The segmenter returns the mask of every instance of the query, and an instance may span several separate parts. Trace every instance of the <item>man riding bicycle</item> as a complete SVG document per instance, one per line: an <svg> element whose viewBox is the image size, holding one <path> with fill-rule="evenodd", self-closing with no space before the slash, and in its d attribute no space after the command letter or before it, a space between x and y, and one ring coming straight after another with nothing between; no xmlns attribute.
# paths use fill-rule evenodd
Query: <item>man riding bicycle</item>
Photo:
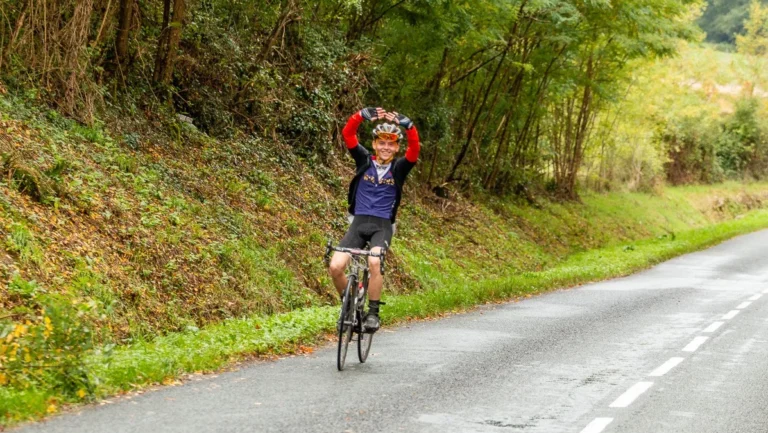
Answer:
<svg viewBox="0 0 768 433"><path fill-rule="evenodd" d="M406 116L379 108L367 107L352 115L343 129L342 134L347 147L356 164L356 173L350 184L348 196L349 212L353 217L351 225L338 246L348 248L363 248L369 241L372 253L378 253L391 243L397 211L401 200L403 186L408 175L417 162L420 149L418 133L411 120ZM368 262L370 275L368 287L369 299L369 309L364 321L365 332L375 332L380 326L379 311L381 291L383 284L379 257L369 257ZM335 252L331 259L329 272L339 293L343 292L347 284L345 270L351 258L347 253ZM372 121L385 120L394 123L382 123L374 127L372 146L376 155L371 155L367 149L360 145L357 136L357 129L364 120ZM400 127L405 129L408 146L404 157L395 158L403 136Z"/></svg>

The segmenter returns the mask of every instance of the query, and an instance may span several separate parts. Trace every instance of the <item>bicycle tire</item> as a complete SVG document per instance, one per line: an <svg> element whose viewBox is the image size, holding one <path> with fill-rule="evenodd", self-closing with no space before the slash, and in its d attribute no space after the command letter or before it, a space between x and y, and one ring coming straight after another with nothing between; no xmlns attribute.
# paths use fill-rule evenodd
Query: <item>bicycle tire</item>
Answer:
<svg viewBox="0 0 768 433"><path fill-rule="evenodd" d="M355 287L356 282L356 278L349 278L348 284L345 289L340 314L340 320L338 328L337 366L338 371L342 371L344 369L347 352L353 329L353 324L351 323L345 326L345 322L349 321L354 318L352 315L352 296L354 296L354 290L351 289Z"/></svg>
<svg viewBox="0 0 768 433"><path fill-rule="evenodd" d="M373 335L372 333L367 333L363 331L363 322L365 315L365 311L364 309L367 297L367 278L364 278L364 283L366 286L364 294L362 298L361 303L358 307L356 314L358 315L359 322L357 343L358 358L361 364L365 362L369 354Z"/></svg>
<svg viewBox="0 0 768 433"><path fill-rule="evenodd" d="M369 354L373 336L373 333L359 332L358 335L358 358L361 363L365 363Z"/></svg>

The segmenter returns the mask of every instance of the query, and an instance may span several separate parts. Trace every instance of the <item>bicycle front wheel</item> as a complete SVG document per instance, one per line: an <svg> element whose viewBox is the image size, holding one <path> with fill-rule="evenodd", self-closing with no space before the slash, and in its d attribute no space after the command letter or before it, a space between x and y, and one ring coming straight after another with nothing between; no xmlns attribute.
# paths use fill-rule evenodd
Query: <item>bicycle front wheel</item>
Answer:
<svg viewBox="0 0 768 433"><path fill-rule="evenodd" d="M358 316L358 320L359 326L357 330L358 332L357 345L359 362L364 363L369 355L373 334L364 331L363 322L365 315L364 307L365 307L367 296L367 291L366 289L358 307L356 313Z"/></svg>
<svg viewBox="0 0 768 433"><path fill-rule="evenodd" d="M352 310L352 296L354 296L354 290L352 290L356 285L356 278L350 278L344 293L340 314L338 329L337 365L337 370L342 371L344 368L348 347L352 335L354 318L354 313Z"/></svg>

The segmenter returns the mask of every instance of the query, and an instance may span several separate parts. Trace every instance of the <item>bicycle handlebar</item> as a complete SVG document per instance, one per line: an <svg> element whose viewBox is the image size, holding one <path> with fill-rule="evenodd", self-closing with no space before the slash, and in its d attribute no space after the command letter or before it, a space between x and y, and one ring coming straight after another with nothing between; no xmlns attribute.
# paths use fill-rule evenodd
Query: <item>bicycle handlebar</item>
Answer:
<svg viewBox="0 0 768 433"><path fill-rule="evenodd" d="M388 248L388 244L380 250L382 252L376 253L369 250L348 248L333 246L331 240L328 240L326 247L326 252L324 257L324 261L327 267L329 264L330 256L332 251L347 253L352 255L374 257L381 258L381 274L385 274L385 262Z"/></svg>

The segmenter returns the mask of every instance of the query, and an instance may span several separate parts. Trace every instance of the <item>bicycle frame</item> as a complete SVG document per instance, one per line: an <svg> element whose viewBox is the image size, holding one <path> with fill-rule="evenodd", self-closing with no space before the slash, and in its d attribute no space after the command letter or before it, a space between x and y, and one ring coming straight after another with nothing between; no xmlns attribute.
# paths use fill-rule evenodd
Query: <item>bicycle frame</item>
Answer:
<svg viewBox="0 0 768 433"><path fill-rule="evenodd" d="M368 257L377 257L381 259L381 273L385 273L385 260L388 245L379 252L375 253L369 250L345 248L335 246L329 241L327 245L324 260L325 264L329 266L330 256L333 251L345 253L351 256L348 264L347 283L342 296L342 304L337 329L339 340L337 356L337 368L341 371L344 367L348 345L353 332L358 333L358 355L361 363L365 361L368 355L373 334L368 334L363 327L364 306L368 291L369 275Z"/></svg>
<svg viewBox="0 0 768 433"><path fill-rule="evenodd" d="M336 251L346 253L350 255L350 261L348 267L347 280L352 280L356 283L362 282L362 289L355 290L355 293L346 293L347 288L342 296L350 296L350 311L353 312L360 307L367 294L369 277L368 257L377 257L382 258L382 275L384 272L384 259L387 252L375 253L368 250L352 249L331 246L329 241L327 248L326 257L329 257L331 251ZM355 314L350 314L348 317L352 319L351 323L344 323L346 325L355 327L359 325ZM355 288L360 287L355 283Z"/></svg>

